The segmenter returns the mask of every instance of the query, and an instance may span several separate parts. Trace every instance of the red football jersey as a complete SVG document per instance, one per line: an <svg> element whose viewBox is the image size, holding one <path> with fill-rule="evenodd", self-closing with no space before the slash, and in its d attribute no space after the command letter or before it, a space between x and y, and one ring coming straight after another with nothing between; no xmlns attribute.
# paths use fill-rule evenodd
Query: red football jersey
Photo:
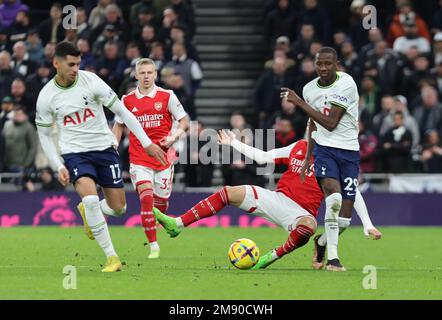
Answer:
<svg viewBox="0 0 442 320"><path fill-rule="evenodd" d="M282 175L277 185L277 192L281 192L294 201L309 212L316 217L321 203L324 197L315 177L314 170L313 160L310 168L310 172L302 183L300 176L300 170L305 161L305 157L307 152L307 140L300 140L295 145L291 151L288 158L279 158L275 159L275 164L283 164L289 167Z"/></svg>
<svg viewBox="0 0 442 320"><path fill-rule="evenodd" d="M186 114L175 95L172 91L163 89L159 87L155 86L154 90L148 95L143 95L139 92L138 88L122 98L122 102L131 113L133 113L152 142L159 145L160 140L168 135L172 129L173 119L179 120ZM140 142L131 131L129 138L129 151L130 163L148 167L158 171L168 168L171 164L168 158L168 163L164 166L156 159L148 155L144 150ZM164 149L165 153L169 150Z"/></svg>

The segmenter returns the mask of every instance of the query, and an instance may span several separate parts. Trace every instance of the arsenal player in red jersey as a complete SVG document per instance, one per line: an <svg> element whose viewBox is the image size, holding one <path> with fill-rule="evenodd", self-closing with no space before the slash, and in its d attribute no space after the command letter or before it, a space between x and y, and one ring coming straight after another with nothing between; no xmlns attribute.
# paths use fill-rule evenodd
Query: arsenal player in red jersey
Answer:
<svg viewBox="0 0 442 320"><path fill-rule="evenodd" d="M150 59L143 58L136 63L135 76L138 81L137 88L122 98L122 102L130 112L134 114L154 144L159 144L164 151L174 154L172 145L187 129L189 125L189 119L177 97L171 90L166 90L155 85L157 74L155 63ZM156 237L156 221L152 211L154 206L165 212L168 206L168 200L171 194L174 169L172 161L173 156L168 157L167 164L162 164L156 159L147 155L136 137L130 132L129 143L130 173L132 183L140 198L141 210L140 214L143 227L150 246L149 259L159 258L160 250ZM119 142L125 126L117 117L113 131ZM178 128L172 133L172 125L174 120L178 121Z"/></svg>
<svg viewBox="0 0 442 320"><path fill-rule="evenodd" d="M183 228L201 219L214 215L228 205L232 205L255 215L260 216L276 224L286 230L289 234L287 241L281 246L260 257L258 262L253 269L261 269L266 267L288 253L305 245L315 232L317 227L316 218L319 208L324 196L316 181L313 164L303 182L300 175L307 151L307 140L298 141L286 147L265 152L238 141L232 132L219 131L218 139L219 143L231 146L238 151L260 164L271 163L287 165L288 169L282 175L277 185L276 191L267 190L257 186L248 185L234 186L226 186L214 194L203 200L179 217L175 218L168 217L154 207L154 213L156 217L171 237L175 237L181 232ZM371 223L364 201L358 190L356 199L355 208L363 223L365 229L377 231Z"/></svg>

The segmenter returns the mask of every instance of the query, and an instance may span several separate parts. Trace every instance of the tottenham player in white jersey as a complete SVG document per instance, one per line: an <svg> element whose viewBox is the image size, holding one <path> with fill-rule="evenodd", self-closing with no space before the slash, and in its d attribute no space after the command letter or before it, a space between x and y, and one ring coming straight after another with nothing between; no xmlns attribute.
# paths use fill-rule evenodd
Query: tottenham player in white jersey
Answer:
<svg viewBox="0 0 442 320"><path fill-rule="evenodd" d="M315 173L324 194L326 203L325 224L328 259L326 269L332 271L345 271L339 260L337 248L340 222L342 229L349 225L358 183L359 164L358 121L358 105L359 99L357 87L352 77L344 72L337 72L338 62L336 50L329 47L323 47L317 53L315 59L316 70L319 77L305 85L303 91L304 101L293 91L287 88L282 88L281 97L296 105L306 112L311 120L309 126L309 146L305 164L302 169L304 175L310 165L312 150L314 157ZM317 264L321 266L325 249L322 245L319 260L316 256ZM315 238L316 247L318 251L318 238Z"/></svg>
<svg viewBox="0 0 442 320"><path fill-rule="evenodd" d="M40 141L44 151L54 166L58 167L58 179L65 186L71 181L82 200L79 209L85 224L85 229L90 239L96 239L107 258L103 272L113 272L122 270L122 265L114 249L103 213L107 215L120 216L126 212L126 202L122 179L120 173L120 160L115 148L117 144L115 137L110 130L103 110L103 106L107 108L120 117L140 141L146 152L166 164L166 153L157 145L153 144L140 125L135 116L126 109L111 88L95 74L79 70L81 59L80 52L75 46L68 42L60 42L56 48L53 64L57 71L55 77L45 85L39 94L37 104L36 122ZM58 155L49 133L54 122L59 130L59 145L64 164ZM102 187L105 198L100 203L97 191L96 184Z"/></svg>

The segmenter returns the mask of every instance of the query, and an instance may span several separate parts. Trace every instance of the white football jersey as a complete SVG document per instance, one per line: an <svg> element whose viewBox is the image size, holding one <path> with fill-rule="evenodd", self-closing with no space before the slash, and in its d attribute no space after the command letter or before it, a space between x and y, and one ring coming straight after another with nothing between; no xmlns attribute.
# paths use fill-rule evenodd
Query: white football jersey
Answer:
<svg viewBox="0 0 442 320"><path fill-rule="evenodd" d="M59 145L61 154L85 152L90 151L101 151L118 144L116 139L109 127L104 113L103 106L110 107L118 97L113 90L100 78L95 74L90 72L79 70L76 81L69 87L65 88L60 86L54 78L45 85L39 94L37 102L36 124L39 126L50 127L54 121L59 129Z"/></svg>
<svg viewBox="0 0 442 320"><path fill-rule="evenodd" d="M358 133L359 133L358 123L359 109L359 98L357 86L352 77L346 73L342 72L337 72L337 78L334 83L326 87L319 86L319 77L306 84L303 89L303 97L306 102L316 110L323 114L328 115L330 111L332 104L344 108L346 111L336 127L333 131L329 131L315 121L317 131L312 133L312 137L319 145L354 151L359 151Z"/></svg>

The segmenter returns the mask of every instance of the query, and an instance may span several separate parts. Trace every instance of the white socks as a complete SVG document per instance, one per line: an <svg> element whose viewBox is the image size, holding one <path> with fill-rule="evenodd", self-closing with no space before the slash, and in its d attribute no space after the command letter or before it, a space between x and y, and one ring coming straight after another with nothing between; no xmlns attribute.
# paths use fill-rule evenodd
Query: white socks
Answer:
<svg viewBox="0 0 442 320"><path fill-rule="evenodd" d="M369 216L367 208L364 200L359 190L357 190L354 204L354 208L359 217L360 218L363 225L364 231L365 234L368 235L368 229L370 229L374 228L374 227Z"/></svg>
<svg viewBox="0 0 442 320"><path fill-rule="evenodd" d="M179 217L175 218L176 220L177 226L180 228L184 228L184 225L182 219Z"/></svg>
<svg viewBox="0 0 442 320"><path fill-rule="evenodd" d="M85 210L85 214L87 222L91 230L93 235L107 257L117 255L114 249L110 236L108 229L107 224L101 211L100 206L99 197L95 195L87 195L82 200Z"/></svg>
<svg viewBox="0 0 442 320"><path fill-rule="evenodd" d="M100 208L103 213L109 216L113 216L118 217L122 215L126 212L127 206L126 204L119 212L118 210L118 212L109 207L105 198L100 201Z"/></svg>
<svg viewBox="0 0 442 320"><path fill-rule="evenodd" d="M338 249L337 251L339 234L338 219L339 214L342 204L342 195L339 193L333 193L325 199L326 205L325 220L324 224L327 243L327 248L328 260L338 259Z"/></svg>
<svg viewBox="0 0 442 320"><path fill-rule="evenodd" d="M151 251L152 250L158 250L159 248L158 242L156 241L154 242L149 243Z"/></svg>

